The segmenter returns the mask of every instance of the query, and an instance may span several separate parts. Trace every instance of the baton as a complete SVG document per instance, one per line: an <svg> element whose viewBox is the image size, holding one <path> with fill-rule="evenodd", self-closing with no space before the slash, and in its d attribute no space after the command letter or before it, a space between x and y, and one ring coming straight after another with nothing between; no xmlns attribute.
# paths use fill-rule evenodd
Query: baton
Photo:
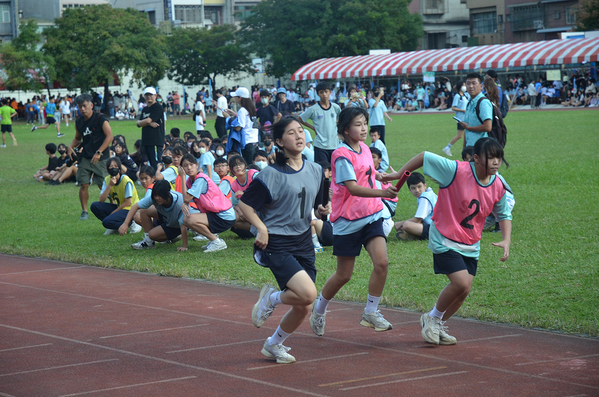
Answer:
<svg viewBox="0 0 599 397"><path fill-rule="evenodd" d="M403 175L400 178L398 182L395 187L399 191L404 184L407 179L411 174L409 171L405 171Z"/></svg>

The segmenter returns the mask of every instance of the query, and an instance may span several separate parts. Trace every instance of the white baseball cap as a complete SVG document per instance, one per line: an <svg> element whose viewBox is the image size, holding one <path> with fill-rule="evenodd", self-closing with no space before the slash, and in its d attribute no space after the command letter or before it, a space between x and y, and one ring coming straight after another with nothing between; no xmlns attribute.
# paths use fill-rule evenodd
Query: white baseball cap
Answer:
<svg viewBox="0 0 599 397"><path fill-rule="evenodd" d="M232 97L250 98L249 92L247 88L243 87L239 87L235 92L231 92L230 95Z"/></svg>
<svg viewBox="0 0 599 397"><path fill-rule="evenodd" d="M151 87L146 87L144 90L143 94L145 95L146 94L156 95L157 94L155 88Z"/></svg>

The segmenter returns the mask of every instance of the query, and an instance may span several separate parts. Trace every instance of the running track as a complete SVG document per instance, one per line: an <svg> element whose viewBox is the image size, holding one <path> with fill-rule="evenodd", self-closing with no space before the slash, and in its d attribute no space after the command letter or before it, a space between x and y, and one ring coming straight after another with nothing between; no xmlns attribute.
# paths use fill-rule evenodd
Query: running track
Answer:
<svg viewBox="0 0 599 397"><path fill-rule="evenodd" d="M330 306L325 337L314 336L306 321L287 342L298 361L289 365L276 364L259 354L263 343L273 331L285 310L281 306L261 329L254 328L250 319L251 309L258 295L258 290L197 281L0 254L0 396L163 396L464 396L599 396L599 340L455 318L451 322L451 333L458 338L457 346L434 346L424 343L420 336L419 313L395 309L381 309L385 316L395 326L391 332L376 333L359 325L363 305L334 301Z"/></svg>

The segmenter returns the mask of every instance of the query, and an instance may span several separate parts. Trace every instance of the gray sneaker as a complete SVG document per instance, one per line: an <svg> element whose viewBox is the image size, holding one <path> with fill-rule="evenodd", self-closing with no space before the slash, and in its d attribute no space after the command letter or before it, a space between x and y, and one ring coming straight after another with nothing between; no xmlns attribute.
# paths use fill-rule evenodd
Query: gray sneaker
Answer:
<svg viewBox="0 0 599 397"><path fill-rule="evenodd" d="M457 343L457 339L453 336L450 335L446 332L448 328L447 326L441 325L439 331L439 344L442 345L453 345Z"/></svg>
<svg viewBox="0 0 599 397"><path fill-rule="evenodd" d="M325 331L326 321L326 311L323 315L319 314L315 311L315 306L316 302L314 302L312 307L312 311L311 315L309 319L309 323L314 333L318 336L323 336Z"/></svg>
<svg viewBox="0 0 599 397"><path fill-rule="evenodd" d="M252 323L259 329L271 315L276 306L272 305L270 299L270 295L275 292L276 292L276 288L268 284L264 284L260 291L259 298L253 308L251 318L252 316Z"/></svg>
<svg viewBox="0 0 599 397"><path fill-rule="evenodd" d="M155 242L152 240L148 240L144 239L136 243L131 244L132 248L137 250L150 249L156 248Z"/></svg>
<svg viewBox="0 0 599 397"><path fill-rule="evenodd" d="M202 252L208 253L206 252L215 252L226 249L227 247L225 241L219 238L218 239L213 241L208 244L206 249Z"/></svg>
<svg viewBox="0 0 599 397"><path fill-rule="evenodd" d="M452 157L452 154L450 148L446 147L441 150L449 157Z"/></svg>
<svg viewBox="0 0 599 397"><path fill-rule="evenodd" d="M89 215L87 211L82 211L80 218L80 220L89 220Z"/></svg>
<svg viewBox="0 0 599 397"><path fill-rule="evenodd" d="M130 226L129 230L130 234L133 234L141 232L143 230L142 226L133 221Z"/></svg>
<svg viewBox="0 0 599 397"><path fill-rule="evenodd" d="M270 336L265 342L262 349L261 353L265 356L269 358L275 358L277 363L284 364L294 363L296 361L295 357L291 355L286 351L290 350L281 344L277 344L273 345L269 344Z"/></svg>
<svg viewBox="0 0 599 397"><path fill-rule="evenodd" d="M429 313L424 313L421 317L421 323L422 329L421 334L425 341L432 344L439 345L440 341L439 331L441 327L441 319L434 317L430 316Z"/></svg>
<svg viewBox="0 0 599 397"><path fill-rule="evenodd" d="M363 312L361 321L360 325L371 328L374 328L378 332L386 331L392 329L392 325L385 319L380 311L377 310L367 314L368 313Z"/></svg>

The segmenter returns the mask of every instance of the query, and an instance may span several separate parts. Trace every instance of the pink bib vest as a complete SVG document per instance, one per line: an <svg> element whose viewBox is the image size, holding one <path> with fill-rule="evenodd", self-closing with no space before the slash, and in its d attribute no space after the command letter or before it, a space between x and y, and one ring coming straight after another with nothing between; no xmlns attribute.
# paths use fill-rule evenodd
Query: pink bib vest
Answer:
<svg viewBox="0 0 599 397"><path fill-rule="evenodd" d="M491 214L495 203L499 202L505 193L505 189L500 179L497 176L491 185L484 187L478 183L469 162L457 161L458 165L455 177L449 186L439 189L438 199L434 209L432 218L438 231L445 237L456 242L470 245L474 244L480 240L486 217Z"/></svg>
<svg viewBox="0 0 599 397"><path fill-rule="evenodd" d="M203 213L211 212L212 213L218 213L229 209L232 207L232 203L224 195L213 181L206 175L202 173L198 173L192 181L192 178L188 178L186 182L187 189L190 189L194 181L202 177L207 182L208 188L206 193L200 195L200 198L194 198L193 200L197 207L197 209Z"/></svg>
<svg viewBox="0 0 599 397"><path fill-rule="evenodd" d="M374 214L382 210L383 206L382 202L379 197L364 197L352 196L345 185L340 185L336 183L336 167L335 163L338 158L346 158L352 164L356 177L356 183L360 186L376 189L375 178L376 171L375 171L371 153L368 147L363 143L359 141L361 153L357 153L345 146L341 146L334 151L331 158L332 168L332 187L333 189L331 222L335 222L340 217L349 220L357 220Z"/></svg>
<svg viewBox="0 0 599 397"><path fill-rule="evenodd" d="M246 182L243 186L239 184L238 180L237 179L232 183L231 184L231 188L234 194L235 193L239 191L245 191L253 180L255 174L259 172L258 171L253 169L248 169L250 170L247 170Z"/></svg>

